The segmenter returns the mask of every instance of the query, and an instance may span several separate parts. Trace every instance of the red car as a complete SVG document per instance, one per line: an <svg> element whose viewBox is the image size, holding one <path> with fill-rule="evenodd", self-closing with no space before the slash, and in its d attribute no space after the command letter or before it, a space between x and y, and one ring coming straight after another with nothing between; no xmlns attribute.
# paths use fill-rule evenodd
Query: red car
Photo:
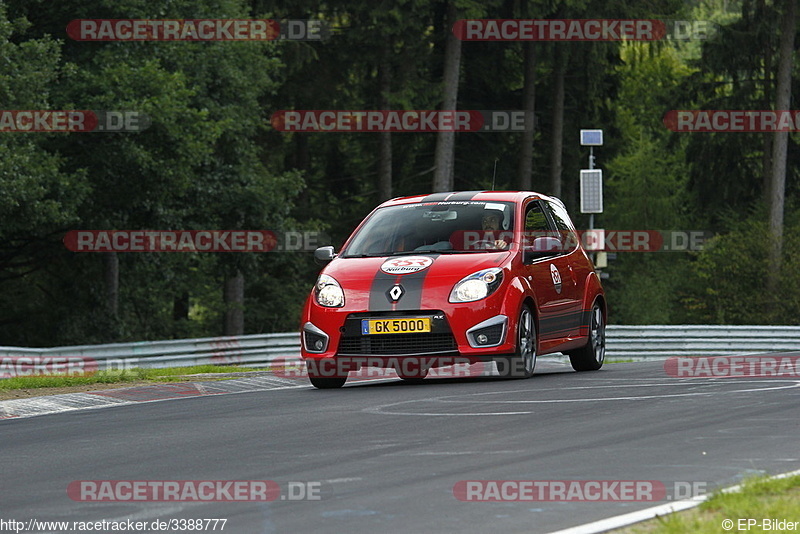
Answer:
<svg viewBox="0 0 800 534"><path fill-rule="evenodd" d="M318 388L341 388L350 372L366 366L393 368L405 380L422 380L430 369L462 362L496 362L501 375L525 378L532 376L537 355L556 352L568 354L573 368L579 372L601 368L605 351L606 301L601 283L561 200L532 192L471 191L424 195L394 199L379 205L359 226L336 255L332 246L315 250L315 258L330 262L321 272L302 314L301 350L312 384Z"/></svg>

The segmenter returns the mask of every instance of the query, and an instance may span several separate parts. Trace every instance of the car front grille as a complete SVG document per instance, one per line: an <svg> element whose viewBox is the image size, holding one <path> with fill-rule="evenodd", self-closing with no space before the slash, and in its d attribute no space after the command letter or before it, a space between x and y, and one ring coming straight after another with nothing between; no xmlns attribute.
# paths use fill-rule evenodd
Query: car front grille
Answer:
<svg viewBox="0 0 800 534"><path fill-rule="evenodd" d="M339 343L338 354L343 355L409 355L432 354L457 352L457 346L452 333L420 333L418 334L397 334L375 335L343 336Z"/></svg>

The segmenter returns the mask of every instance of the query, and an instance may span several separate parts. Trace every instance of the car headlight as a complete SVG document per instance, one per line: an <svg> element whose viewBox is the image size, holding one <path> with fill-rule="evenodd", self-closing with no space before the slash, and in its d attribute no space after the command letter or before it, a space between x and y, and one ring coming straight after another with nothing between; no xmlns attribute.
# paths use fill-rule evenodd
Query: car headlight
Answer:
<svg viewBox="0 0 800 534"><path fill-rule="evenodd" d="M492 294L500 285L502 281L503 275L502 269L498 268L489 268L474 273L464 278L454 286L449 298L449 302L468 302L480 300Z"/></svg>
<svg viewBox="0 0 800 534"><path fill-rule="evenodd" d="M344 306L344 293L338 282L332 277L323 273L319 277L315 286L315 296L318 304L325 307L340 307Z"/></svg>

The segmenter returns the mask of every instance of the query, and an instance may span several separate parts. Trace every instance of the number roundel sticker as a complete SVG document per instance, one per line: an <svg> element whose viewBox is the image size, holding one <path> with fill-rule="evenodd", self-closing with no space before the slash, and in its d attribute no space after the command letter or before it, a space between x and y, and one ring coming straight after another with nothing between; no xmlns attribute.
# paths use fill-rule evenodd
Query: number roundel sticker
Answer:
<svg viewBox="0 0 800 534"><path fill-rule="evenodd" d="M425 269L433 263L433 259L426 256L412 256L408 257L390 259L381 264L381 270L387 274L398 275L403 275L417 272Z"/></svg>
<svg viewBox="0 0 800 534"><path fill-rule="evenodd" d="M560 273L557 268L554 264L550 264L551 277L555 288L556 292L560 294L562 287L562 281Z"/></svg>

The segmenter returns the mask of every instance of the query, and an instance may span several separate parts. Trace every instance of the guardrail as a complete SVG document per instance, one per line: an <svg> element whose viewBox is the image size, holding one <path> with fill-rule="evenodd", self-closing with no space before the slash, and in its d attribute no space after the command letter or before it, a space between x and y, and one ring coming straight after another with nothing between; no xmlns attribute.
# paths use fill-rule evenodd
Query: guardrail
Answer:
<svg viewBox="0 0 800 534"><path fill-rule="evenodd" d="M165 368L204 365L237 365L251 367L266 367L278 356L292 362L300 358L300 339L298 333L277 333L243 336L206 338L111 344L71 346L51 348L32 348L0 347L0 378L12 360L24 370L29 366L57 365L65 360L90 362L93 369ZM23 361L26 357L31 359L30 363Z"/></svg>
<svg viewBox="0 0 800 534"><path fill-rule="evenodd" d="M776 352L800 351L800 326L758 326L742 325L730 326L708 325L655 325L647 326L609 325L607 329L606 357L616 359L662 359L674 356L727 356Z"/></svg>
<svg viewBox="0 0 800 534"><path fill-rule="evenodd" d="M17 374L29 374L20 371L59 360L80 359L91 361L95 369L160 368L205 365L238 365L252 367L268 367L277 357L290 363L299 359L300 338L298 333L278 333L230 337L223 337L48 348L0 347L0 377L8 376L9 366L13 366ZM607 328L607 359L662 359L672 356L715 356L800 351L800 326L736 326L678 325L633 326L611 325Z"/></svg>

